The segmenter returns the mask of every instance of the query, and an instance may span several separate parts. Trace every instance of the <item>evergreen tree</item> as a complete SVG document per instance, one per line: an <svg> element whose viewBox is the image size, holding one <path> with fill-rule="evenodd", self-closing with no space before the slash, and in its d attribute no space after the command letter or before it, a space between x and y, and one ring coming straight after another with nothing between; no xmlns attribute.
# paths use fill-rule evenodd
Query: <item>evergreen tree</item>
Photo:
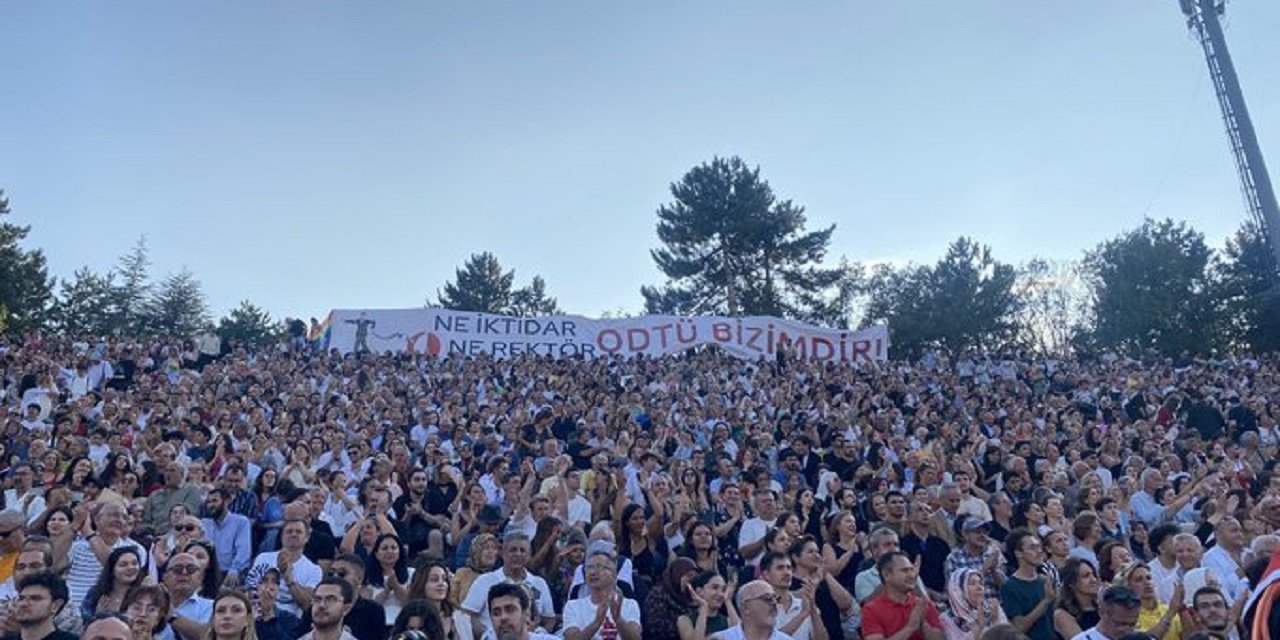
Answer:
<svg viewBox="0 0 1280 640"><path fill-rule="evenodd" d="M59 291L51 313L52 324L58 331L71 336L82 336L99 339L113 333L113 293L115 288L113 274L100 275L86 266L76 271L71 281L60 281Z"/></svg>
<svg viewBox="0 0 1280 640"><path fill-rule="evenodd" d="M663 247L651 251L652 258L668 280L663 286L642 288L648 313L773 315L800 318L814 315L814 294L834 286L841 278L841 270L820 268L835 226L806 233L804 209L787 200L779 201L757 168L750 168L738 157L726 159L716 158L691 170L670 188L675 201L659 207L657 233Z"/></svg>
<svg viewBox="0 0 1280 640"><path fill-rule="evenodd" d="M112 320L113 332L121 335L138 336L145 330L147 307L152 291L149 272L150 262L146 236L141 236L130 251L119 258L114 274L115 285L112 296Z"/></svg>
<svg viewBox="0 0 1280 640"><path fill-rule="evenodd" d="M148 333L165 336L192 337L209 329L210 325L207 303L200 283L188 269L185 268L177 274L169 276L162 282L148 302L146 309L145 326Z"/></svg>
<svg viewBox="0 0 1280 640"><path fill-rule="evenodd" d="M269 347L279 342L283 338L282 325L272 319L269 313L244 299L238 306L218 321L217 334L224 340L234 340L242 344L260 348Z"/></svg>
<svg viewBox="0 0 1280 640"><path fill-rule="evenodd" d="M455 270L456 278L455 282L445 284L442 292L438 293L438 302L440 306L450 310L473 311L500 314L507 312L511 307L514 271L504 271L495 256L490 251L471 255L462 268Z"/></svg>
<svg viewBox="0 0 1280 640"><path fill-rule="evenodd" d="M11 214L8 200L0 189L0 308L4 313L0 315L0 321L8 330L21 333L41 328L46 323L53 292L53 282L48 273L45 257L40 249L26 250L22 247L22 242L30 232L30 226L21 226L5 221L3 217Z"/></svg>
<svg viewBox="0 0 1280 640"><path fill-rule="evenodd" d="M524 316L556 315L563 313L558 306L556 299L547 295L545 288L545 282L541 276L535 276L529 286L519 289L512 294L509 312L513 315Z"/></svg>

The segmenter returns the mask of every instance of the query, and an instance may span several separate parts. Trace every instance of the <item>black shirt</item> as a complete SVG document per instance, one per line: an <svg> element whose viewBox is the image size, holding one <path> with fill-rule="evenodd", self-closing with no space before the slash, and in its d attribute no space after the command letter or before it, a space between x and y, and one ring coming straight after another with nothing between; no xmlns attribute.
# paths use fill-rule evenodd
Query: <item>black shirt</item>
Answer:
<svg viewBox="0 0 1280 640"><path fill-rule="evenodd" d="M55 629L54 631L44 637L42 640L78 640L79 636L65 631ZM21 640L21 636L19 633L14 635L3 637L3 640Z"/></svg>
<svg viewBox="0 0 1280 640"><path fill-rule="evenodd" d="M357 640L387 640L388 628L385 623L385 612L383 607L375 602L364 598L357 598L350 611L344 618L343 622ZM297 630L312 630L312 625L311 611L307 608Z"/></svg>

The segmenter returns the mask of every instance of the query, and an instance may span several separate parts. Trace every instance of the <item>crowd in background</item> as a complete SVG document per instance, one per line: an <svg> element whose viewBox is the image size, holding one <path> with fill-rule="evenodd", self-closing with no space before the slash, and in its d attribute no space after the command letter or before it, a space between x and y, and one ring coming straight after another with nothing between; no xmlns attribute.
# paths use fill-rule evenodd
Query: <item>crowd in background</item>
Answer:
<svg viewBox="0 0 1280 640"><path fill-rule="evenodd" d="M1272 401L1280 390L1280 360L1273 356L1210 361L1099 355L1056 360L1015 354L932 353L919 360L857 367L778 356L749 362L710 349L654 359L471 358L327 353L298 340L269 350L205 349L185 341L84 341L34 336L0 340L0 479L0 636L139 640L481 638L816 640L1120 639L1137 632L1158 640L1268 638L1280 615L1264 582L1280 537L1280 428Z"/></svg>

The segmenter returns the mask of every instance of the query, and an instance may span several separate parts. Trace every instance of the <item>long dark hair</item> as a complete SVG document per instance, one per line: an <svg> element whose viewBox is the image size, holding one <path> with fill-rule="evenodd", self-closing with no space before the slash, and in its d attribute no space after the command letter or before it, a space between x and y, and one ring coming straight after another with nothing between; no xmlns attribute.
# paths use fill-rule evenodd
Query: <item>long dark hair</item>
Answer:
<svg viewBox="0 0 1280 640"><path fill-rule="evenodd" d="M418 617L422 619L423 623L422 633L428 638L446 638L441 614L435 605L425 600L413 600L405 604L396 618L388 637L397 638L406 632L406 628L411 618Z"/></svg>
<svg viewBox="0 0 1280 640"><path fill-rule="evenodd" d="M181 551L188 552L194 547L201 547L209 557L209 562L204 572L201 588L199 590L199 595L205 598L214 599L218 597L223 579L223 573L220 568L217 554L213 544L206 540L196 540L189 542Z"/></svg>
<svg viewBox="0 0 1280 640"><path fill-rule="evenodd" d="M88 593L86 600L96 611L98 599L111 593L115 586L114 568L125 555L134 555L138 562L139 567L138 574L132 584L126 585L131 589L141 586L146 576L146 568L143 564L142 555L137 548L130 546L116 548L111 551L95 583Z"/></svg>
<svg viewBox="0 0 1280 640"><path fill-rule="evenodd" d="M407 552L397 535L390 533L383 533L377 537L370 553L366 560L365 582L373 587L385 587L382 569L377 557L380 547L385 540L391 540L395 542L398 550L398 557L394 567L395 575L402 584L408 580L408 571Z"/></svg>

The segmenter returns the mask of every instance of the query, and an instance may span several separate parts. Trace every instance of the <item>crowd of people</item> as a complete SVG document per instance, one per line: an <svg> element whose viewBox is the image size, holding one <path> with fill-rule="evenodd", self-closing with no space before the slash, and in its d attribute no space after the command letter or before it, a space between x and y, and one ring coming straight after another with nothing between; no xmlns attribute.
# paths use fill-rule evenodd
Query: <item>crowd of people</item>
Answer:
<svg viewBox="0 0 1280 640"><path fill-rule="evenodd" d="M0 338L0 479L0 638L150 640L624 639L629 640L1055 640L1269 640L1280 621L1267 565L1280 545L1280 428L1272 401L1280 390L1280 357L1214 360L964 353L858 367L779 356L748 362L708 348L664 358L565 360L323 352L297 339L272 350L203 349L190 342L157 340L78 341L38 335Z"/></svg>

